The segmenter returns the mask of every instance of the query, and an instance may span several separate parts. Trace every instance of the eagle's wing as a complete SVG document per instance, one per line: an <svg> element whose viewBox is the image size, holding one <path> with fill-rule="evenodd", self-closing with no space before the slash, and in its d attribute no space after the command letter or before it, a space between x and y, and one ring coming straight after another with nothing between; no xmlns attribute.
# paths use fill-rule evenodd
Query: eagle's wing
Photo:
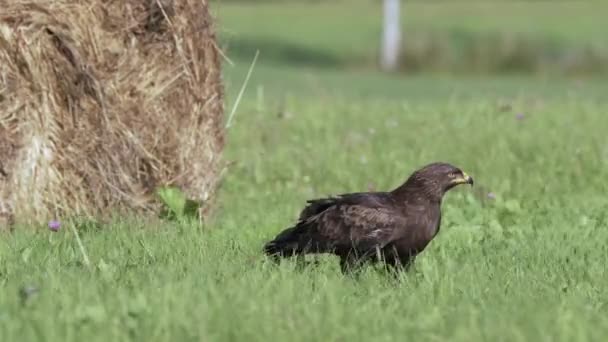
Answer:
<svg viewBox="0 0 608 342"><path fill-rule="evenodd" d="M354 193L342 194L335 196L310 200L307 201L307 204L300 213L299 217L299 221L304 221L323 212L328 209L336 205L340 205L347 204L354 205L356 204L368 207L380 207L390 205L387 193L379 192L372 193L366 192L360 192L358 193Z"/></svg>
<svg viewBox="0 0 608 342"><path fill-rule="evenodd" d="M337 249L349 249L354 248L361 251L373 250L377 247L382 248L391 242L397 231L406 227L407 220L401 213L390 207L372 207L356 204L350 205L346 204L331 207L304 224L308 226L311 242Z"/></svg>
<svg viewBox="0 0 608 342"><path fill-rule="evenodd" d="M330 207L336 204L339 199L338 197L329 197L325 198L321 198L307 201L307 205L301 210L298 221L304 221L312 217L321 213L326 210Z"/></svg>
<svg viewBox="0 0 608 342"><path fill-rule="evenodd" d="M386 193L355 193L308 201L309 205L301 211L299 220L295 226L286 229L265 245L266 254L282 254L286 255L308 251L327 252L338 250L349 250L353 248L360 250L370 250L376 247L383 247L392 241L395 231L402 230L406 227L406 219L402 213L397 210Z"/></svg>

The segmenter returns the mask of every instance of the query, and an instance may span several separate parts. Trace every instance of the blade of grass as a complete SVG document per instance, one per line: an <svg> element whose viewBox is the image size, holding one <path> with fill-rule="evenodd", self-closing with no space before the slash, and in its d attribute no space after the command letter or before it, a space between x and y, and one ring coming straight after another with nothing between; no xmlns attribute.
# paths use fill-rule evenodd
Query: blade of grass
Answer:
<svg viewBox="0 0 608 342"><path fill-rule="evenodd" d="M256 50L256 53L251 64L243 84L236 99L231 111L226 124L226 128L229 128L231 126L232 120L241 100L243 94L245 90L252 72L256 62L259 54L259 50Z"/></svg>

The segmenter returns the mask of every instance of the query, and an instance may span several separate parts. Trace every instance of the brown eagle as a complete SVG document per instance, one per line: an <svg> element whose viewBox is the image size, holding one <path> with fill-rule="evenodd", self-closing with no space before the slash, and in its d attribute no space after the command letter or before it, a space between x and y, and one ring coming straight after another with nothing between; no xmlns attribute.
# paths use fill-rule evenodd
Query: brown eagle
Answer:
<svg viewBox="0 0 608 342"><path fill-rule="evenodd" d="M460 184L473 184L473 179L459 168L447 163L438 162L427 165L416 171L400 186L390 192L364 192L343 194L332 197L309 200L306 207L301 211L298 222L292 227L286 229L264 245L264 252L277 260L281 257L297 256L303 258L305 254L328 253L337 255L340 259L340 265L343 273L356 269L364 262L382 262L395 269L408 268L415 259L438 233L440 228L442 198L447 191Z"/></svg>

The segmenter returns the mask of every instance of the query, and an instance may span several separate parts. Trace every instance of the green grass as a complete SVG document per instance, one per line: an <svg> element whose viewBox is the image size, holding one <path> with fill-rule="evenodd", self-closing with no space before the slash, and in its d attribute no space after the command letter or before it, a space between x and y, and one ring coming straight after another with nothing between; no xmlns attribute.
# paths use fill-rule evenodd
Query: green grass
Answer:
<svg viewBox="0 0 608 342"><path fill-rule="evenodd" d="M427 101L410 102L404 98L361 99L349 93L350 78L345 77L340 95L315 96L313 92L285 100L283 118L277 117L281 103L271 96L259 103L253 90L248 92L231 130L226 158L235 161L223 186L217 220L203 231L186 224L182 225L123 219L101 229L86 226L79 231L92 266L86 267L73 235L65 225L59 233L20 231L0 241L0 340L56 341L97 340L268 340L272 338L294 341L326 340L389 341L398 337L448 340L603 340L608 334L606 247L608 154L606 102L580 93L568 95L573 86L554 84L548 96L534 96L537 83L520 81L527 94L503 98L501 89L489 95L477 82L454 84L455 92L468 95L462 98L446 96L440 86L425 85ZM416 269L398 284L369 269L358 282L341 276L334 258L326 257L320 267L297 272L290 262L276 268L259 256L262 243L292 222L305 199L330 193L363 190L371 183L382 190L399 184L413 168L433 160L450 160L475 176L477 187L457 189L446 197L442 232L419 259ZM383 82L370 76L377 88L403 85L404 90L414 88L413 80ZM40 291L23 305L18 292L23 285L36 287ZM498 111L499 99L513 104L512 112ZM494 80L494 84L515 91L514 81ZM514 119L518 111L526 113L524 121ZM496 193L496 201L485 198L489 191Z"/></svg>
<svg viewBox="0 0 608 342"><path fill-rule="evenodd" d="M217 217L205 227L134 218L120 218L108 225L76 224L91 265L87 267L68 221L57 234L44 229L21 229L0 238L0 341L124 341L268 341L275 339L291 341L388 341L412 339L462 341L604 341L608 335L608 196L608 118L608 84L600 79L576 80L563 78L414 76L405 78L383 76L367 71L340 71L272 65L261 56L229 134L225 160L234 161L221 188ZM451 161L475 177L475 188L461 187L450 192L444 201L442 231L418 260L415 268L398 282L370 269L357 281L342 276L333 257L322 257L320 266L299 271L289 261L276 268L260 254L262 244L291 223L307 198L369 188L388 189L400 184L414 168L435 160ZM244 60L225 70L229 108L248 67ZM23 286L39 290L23 302L19 292Z"/></svg>

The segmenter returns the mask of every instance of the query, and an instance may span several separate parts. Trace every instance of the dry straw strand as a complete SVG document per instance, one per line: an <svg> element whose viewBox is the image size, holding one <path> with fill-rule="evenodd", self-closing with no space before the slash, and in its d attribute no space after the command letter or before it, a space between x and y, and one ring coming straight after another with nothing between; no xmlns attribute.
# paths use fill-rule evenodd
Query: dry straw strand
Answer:
<svg viewBox="0 0 608 342"><path fill-rule="evenodd" d="M259 50L256 50L256 55L255 53L254 57L242 86L238 94L229 116L226 124L226 128L229 128L231 126L232 120L240 103L242 97L246 88L250 77L252 73L256 63L259 54Z"/></svg>
<svg viewBox="0 0 608 342"><path fill-rule="evenodd" d="M124 210L151 213L159 212L160 206L154 194L159 186L177 186L203 207L209 205L219 183L219 173L222 168L221 155L224 146L223 107L224 91L221 81L221 57L217 51L212 18L206 0L93 0L85 2L77 0L0 0L0 102L0 222L43 222L53 217L70 216L105 217Z"/></svg>

